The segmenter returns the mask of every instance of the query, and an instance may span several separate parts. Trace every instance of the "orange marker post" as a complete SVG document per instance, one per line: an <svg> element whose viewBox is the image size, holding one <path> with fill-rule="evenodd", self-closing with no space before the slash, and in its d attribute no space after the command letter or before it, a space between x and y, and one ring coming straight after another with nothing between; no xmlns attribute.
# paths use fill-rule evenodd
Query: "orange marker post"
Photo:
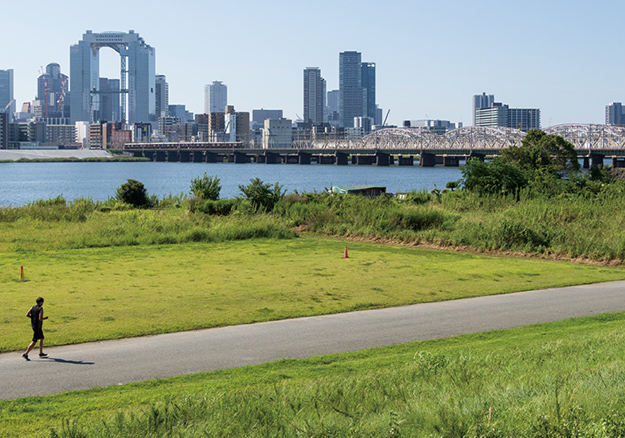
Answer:
<svg viewBox="0 0 625 438"><path fill-rule="evenodd" d="M347 246L345 246L344 257L345 258L349 258L348 253Z"/></svg>
<svg viewBox="0 0 625 438"><path fill-rule="evenodd" d="M23 280L24 276L24 270L22 265L20 269L20 274L19 279L22 280Z"/></svg>

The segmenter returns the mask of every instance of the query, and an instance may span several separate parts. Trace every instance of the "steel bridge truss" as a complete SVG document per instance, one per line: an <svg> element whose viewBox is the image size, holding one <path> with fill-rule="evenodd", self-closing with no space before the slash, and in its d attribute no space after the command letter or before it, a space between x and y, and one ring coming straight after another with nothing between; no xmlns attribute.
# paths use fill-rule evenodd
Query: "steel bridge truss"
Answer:
<svg viewBox="0 0 625 438"><path fill-rule="evenodd" d="M400 128L381 129L361 138L338 138L332 134L321 136L311 139L294 141L293 146L298 149L314 148L319 149L350 149L399 150L437 150L494 151L520 145L526 133L518 130L500 127L465 127L449 131L443 135L435 133L427 128ZM610 125L586 124L564 124L547 128L543 130L546 134L553 134L561 136L572 144L577 151L606 150L625 150L625 127Z"/></svg>

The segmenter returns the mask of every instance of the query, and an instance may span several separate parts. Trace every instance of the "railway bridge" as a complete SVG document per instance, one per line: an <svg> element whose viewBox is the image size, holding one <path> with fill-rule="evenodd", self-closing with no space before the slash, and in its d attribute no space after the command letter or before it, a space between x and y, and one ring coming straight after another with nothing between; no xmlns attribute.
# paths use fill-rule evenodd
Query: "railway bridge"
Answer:
<svg viewBox="0 0 625 438"><path fill-rule="evenodd" d="M157 143L129 143L124 146L124 151L138 157L146 157L155 161L258 163L275 164L279 163L302 164L371 165L386 166L390 165L411 166L418 162L420 166L429 167L439 164L446 166L456 166L472 157L483 158L499 155L503 149L513 146L520 146L526 134L522 131L498 127L465 127L450 131L443 135L437 134L425 128L395 128L381 129L361 138L337 138L332 134L316 136L310 139L293 141L291 148L248 148L242 143L187 142ZM593 124L567 124L545 128L543 132L561 136L572 144L586 168L594 164L603 163L604 158L611 158L614 167L625 167L625 127Z"/></svg>

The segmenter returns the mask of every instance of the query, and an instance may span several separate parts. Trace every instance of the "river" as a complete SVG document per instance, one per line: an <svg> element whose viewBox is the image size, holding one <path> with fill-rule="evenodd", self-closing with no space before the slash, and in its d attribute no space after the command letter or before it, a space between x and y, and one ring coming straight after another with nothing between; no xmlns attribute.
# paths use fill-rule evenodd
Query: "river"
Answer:
<svg viewBox="0 0 625 438"><path fill-rule="evenodd" d="M460 168L444 167L422 168L417 165L409 167L390 166L386 167L350 165L346 166L326 165L266 164L135 162L121 163L117 162L15 162L0 164L0 207L19 206L41 199L49 199L62 195L65 199L88 198L99 201L104 201L114 196L117 188L130 179L138 180L144 184L149 194L162 198L169 195L189 194L191 180L204 174L218 177L222 186L220 198L231 198L240 195L239 185L246 185L255 177L267 183L280 183L287 192L319 192L334 185L374 185L386 187L388 192L394 193L425 189L444 188L447 182L460 180L461 176Z"/></svg>

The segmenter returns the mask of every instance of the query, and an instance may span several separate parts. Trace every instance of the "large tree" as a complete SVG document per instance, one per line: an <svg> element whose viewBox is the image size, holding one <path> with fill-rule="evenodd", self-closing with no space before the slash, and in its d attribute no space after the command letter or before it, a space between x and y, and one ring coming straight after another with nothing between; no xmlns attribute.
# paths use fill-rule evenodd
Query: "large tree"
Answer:
<svg viewBox="0 0 625 438"><path fill-rule="evenodd" d="M530 130L522 141L521 146L512 146L502 151L501 158L503 162L512 164L527 172L533 173L538 171L543 172L545 171L552 174L561 174L565 172L578 171L580 168L576 151L574 149L573 145L560 136L550 134L546 134L540 130Z"/></svg>

